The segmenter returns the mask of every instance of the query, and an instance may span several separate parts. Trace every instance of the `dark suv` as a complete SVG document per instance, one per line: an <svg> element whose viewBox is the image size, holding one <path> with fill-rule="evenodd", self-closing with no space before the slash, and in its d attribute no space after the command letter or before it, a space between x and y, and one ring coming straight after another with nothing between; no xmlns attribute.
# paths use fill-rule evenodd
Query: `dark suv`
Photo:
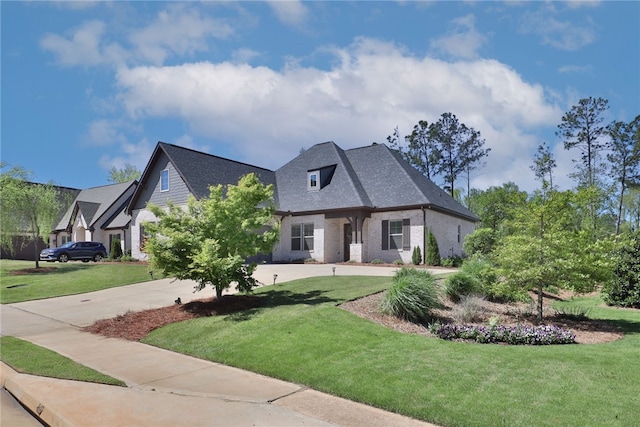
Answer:
<svg viewBox="0 0 640 427"><path fill-rule="evenodd" d="M107 256L106 249L102 243L98 242L68 242L59 247L46 249L42 250L40 254L40 260L50 262L58 261L64 263L70 260L81 260L85 262L92 260L97 263Z"/></svg>

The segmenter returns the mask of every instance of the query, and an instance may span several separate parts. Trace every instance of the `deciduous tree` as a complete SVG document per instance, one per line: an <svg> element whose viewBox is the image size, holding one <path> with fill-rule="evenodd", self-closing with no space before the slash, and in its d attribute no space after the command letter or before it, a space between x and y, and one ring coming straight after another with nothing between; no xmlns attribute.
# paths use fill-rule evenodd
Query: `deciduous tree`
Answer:
<svg viewBox="0 0 640 427"><path fill-rule="evenodd" d="M170 204L166 210L154 205L149 205L149 209L158 218L157 222L147 224L146 229L150 235L145 247L151 257L153 265L163 271L165 275L182 279L189 279L197 282L196 290L201 290L209 285L215 289L217 298L221 298L223 291L236 281L238 290L249 291L257 284L252 276L256 263L246 264L246 258L259 254L271 252L279 237L278 226L274 221L273 185L263 185L254 173L241 178L238 185L210 186L210 197L198 200L193 197L189 198L186 208Z"/></svg>
<svg viewBox="0 0 640 427"><path fill-rule="evenodd" d="M112 183L122 183L138 179L141 175L141 172L134 166L128 163L127 163L124 168L120 168L112 167L109 172L108 182Z"/></svg>
<svg viewBox="0 0 640 427"><path fill-rule="evenodd" d="M39 267L39 256L36 243L41 239L48 243L48 238L63 210L65 198L54 185L34 183L30 181L32 174L21 167L12 167L0 173L0 217L2 228L0 235L0 243L8 252L13 252L15 238L20 237L23 245L33 242L36 269ZM0 164L1 169L9 168L7 164Z"/></svg>

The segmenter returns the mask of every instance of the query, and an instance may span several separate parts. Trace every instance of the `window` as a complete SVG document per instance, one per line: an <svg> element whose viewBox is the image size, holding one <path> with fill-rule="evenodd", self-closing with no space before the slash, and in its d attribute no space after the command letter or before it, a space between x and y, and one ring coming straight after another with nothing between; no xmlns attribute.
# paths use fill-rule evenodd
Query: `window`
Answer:
<svg viewBox="0 0 640 427"><path fill-rule="evenodd" d="M305 224L292 224L291 229L291 251L299 251L303 250L308 251L312 251L314 248L314 223L309 223Z"/></svg>
<svg viewBox="0 0 640 427"><path fill-rule="evenodd" d="M146 241L148 237L148 234L146 233L144 223L139 226L140 239L139 248L141 252L145 252L145 247Z"/></svg>
<svg viewBox="0 0 640 427"><path fill-rule="evenodd" d="M308 172L307 189L310 191L317 191L320 189L319 180L319 175L320 177L319 171L310 171L312 172Z"/></svg>
<svg viewBox="0 0 640 427"><path fill-rule="evenodd" d="M403 237L402 228L402 223L401 219L396 221L389 221L389 245L390 249L402 249L402 241Z"/></svg>
<svg viewBox="0 0 640 427"><path fill-rule="evenodd" d="M62 235L61 238L61 245L62 245L68 242L72 241L72 239L70 235Z"/></svg>
<svg viewBox="0 0 640 427"><path fill-rule="evenodd" d="M410 235L410 219L405 219L401 220L382 220L382 250L411 250Z"/></svg>
<svg viewBox="0 0 640 427"><path fill-rule="evenodd" d="M161 191L168 191L169 189L169 171L166 169L161 171L160 183Z"/></svg>

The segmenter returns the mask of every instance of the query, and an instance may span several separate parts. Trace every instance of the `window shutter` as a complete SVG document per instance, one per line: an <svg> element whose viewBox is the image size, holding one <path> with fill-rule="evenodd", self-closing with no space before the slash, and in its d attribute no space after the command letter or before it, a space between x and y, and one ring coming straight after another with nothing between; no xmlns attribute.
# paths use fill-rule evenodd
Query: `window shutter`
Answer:
<svg viewBox="0 0 640 427"><path fill-rule="evenodd" d="M387 220L383 220L382 223L382 231L381 235L382 241L382 250L388 250L389 244L389 221Z"/></svg>
<svg viewBox="0 0 640 427"><path fill-rule="evenodd" d="M403 250L411 250L410 233L410 219L403 219L402 223L403 229Z"/></svg>

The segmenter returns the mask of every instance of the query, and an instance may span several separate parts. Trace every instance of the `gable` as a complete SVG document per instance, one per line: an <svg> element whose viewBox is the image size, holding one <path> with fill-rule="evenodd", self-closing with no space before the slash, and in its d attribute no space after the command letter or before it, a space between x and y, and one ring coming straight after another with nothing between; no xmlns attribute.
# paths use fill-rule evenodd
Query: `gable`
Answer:
<svg viewBox="0 0 640 427"><path fill-rule="evenodd" d="M199 198L207 197L209 193L209 187L215 185L237 184L241 177L250 173L255 173L264 184L275 184L275 175L273 171L244 163L231 160L171 144L159 142L141 177L140 184L127 208L128 213L138 209L143 209L149 201L160 206L165 204L169 200L176 204L186 204L189 194ZM160 184L160 173L164 170L168 170L169 187L167 191L162 191Z"/></svg>

